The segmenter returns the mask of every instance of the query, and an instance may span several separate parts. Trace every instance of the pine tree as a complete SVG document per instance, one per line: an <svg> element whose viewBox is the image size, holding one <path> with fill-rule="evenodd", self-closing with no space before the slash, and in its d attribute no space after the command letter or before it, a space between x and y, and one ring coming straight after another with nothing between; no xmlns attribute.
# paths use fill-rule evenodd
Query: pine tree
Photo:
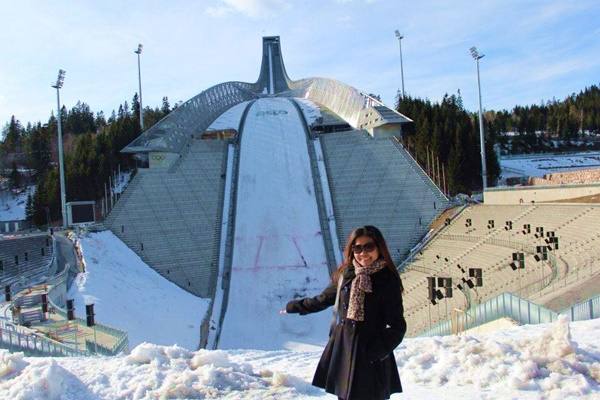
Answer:
<svg viewBox="0 0 600 400"><path fill-rule="evenodd" d="M6 152L12 152L16 151L18 146L20 146L21 142L21 138L23 131L20 121L16 119L13 114L9 123L5 127L3 131L3 146Z"/></svg>
<svg viewBox="0 0 600 400"><path fill-rule="evenodd" d="M162 102L161 111L163 114L163 116L165 116L170 113L170 105L167 97L166 96L162 98Z"/></svg>
<svg viewBox="0 0 600 400"><path fill-rule="evenodd" d="M19 172L15 161L12 162L12 167L11 172L9 176L9 187L14 190L20 188L21 182L21 177Z"/></svg>
<svg viewBox="0 0 600 400"><path fill-rule="evenodd" d="M29 193L28 192L26 207L25 212L26 220L28 221L32 221L34 214L33 196Z"/></svg>

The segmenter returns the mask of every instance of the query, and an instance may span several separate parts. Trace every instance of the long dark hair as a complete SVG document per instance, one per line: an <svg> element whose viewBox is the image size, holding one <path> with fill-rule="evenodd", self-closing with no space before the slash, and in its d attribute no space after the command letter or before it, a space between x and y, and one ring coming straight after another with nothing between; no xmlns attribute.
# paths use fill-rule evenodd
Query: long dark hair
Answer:
<svg viewBox="0 0 600 400"><path fill-rule="evenodd" d="M399 277L399 274L389 252L385 239L379 229L371 225L367 225L354 229L350 234L344 248L343 257L343 261L332 276L332 281L337 282L339 278L351 264L354 258L352 248L356 239L362 236L366 236L372 239L376 245L379 252L379 256L385 263L385 268L389 269L393 274Z"/></svg>

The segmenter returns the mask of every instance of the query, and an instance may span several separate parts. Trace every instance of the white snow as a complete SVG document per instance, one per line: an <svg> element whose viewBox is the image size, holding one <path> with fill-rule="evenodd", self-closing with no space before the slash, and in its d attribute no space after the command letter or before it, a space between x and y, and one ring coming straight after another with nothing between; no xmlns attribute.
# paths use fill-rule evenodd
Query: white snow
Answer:
<svg viewBox="0 0 600 400"><path fill-rule="evenodd" d="M30 186L20 193L15 195L11 191L5 190L0 191L0 221L26 220L26 215L25 210L27 202L27 198L29 193L33 196L35 190L35 186Z"/></svg>
<svg viewBox="0 0 600 400"><path fill-rule="evenodd" d="M525 176L536 176L540 177L549 173L563 171L572 171L596 167L600 166L600 152L582 152L584 153L562 154L541 154L505 157L499 160L502 172L502 178Z"/></svg>
<svg viewBox="0 0 600 400"><path fill-rule="evenodd" d="M127 171L125 171L120 173L120 174L116 176L115 182L113 182L113 191L115 194L119 194L123 192L127 186L131 178L131 172Z"/></svg>
<svg viewBox="0 0 600 400"><path fill-rule="evenodd" d="M109 231L88 234L79 239L87 272L78 274L69 292L69 298L74 298L76 312L80 317L85 311L85 304L95 303L96 321L128 332L130 349L145 341L163 345L177 344L190 349L196 349L199 344L200 325L208 306L208 300L197 297L187 292L161 276L144 263L134 252Z"/></svg>
<svg viewBox="0 0 600 400"><path fill-rule="evenodd" d="M303 317L279 315L278 311L295 296L303 297L316 295L327 286L329 276L316 202L305 133L297 110L289 100L281 98L258 99L248 112L241 143L236 212L234 249L228 306L218 348L287 349L325 344L331 315L324 313Z"/></svg>
<svg viewBox="0 0 600 400"><path fill-rule="evenodd" d="M299 105L303 113L308 125L311 126L315 121L321 117L321 113L319 107L315 103L308 99L302 98L295 98Z"/></svg>
<svg viewBox="0 0 600 400"><path fill-rule="evenodd" d="M144 343L132 350L131 354L117 357L63 358L30 358L0 350L0 399L112 399L172 399L179 398L234 399L336 399L310 384L321 351L200 350L195 352L176 346L167 347ZM492 334L406 339L394 353L405 393L392 395L392 399L434 399L461 400L506 399L590 400L600 398L600 319L570 323L562 319L552 324L522 326Z"/></svg>
<svg viewBox="0 0 600 400"><path fill-rule="evenodd" d="M214 130L233 129L237 130L243 113L249 101L245 101L230 108L222 114L209 126L207 130Z"/></svg>

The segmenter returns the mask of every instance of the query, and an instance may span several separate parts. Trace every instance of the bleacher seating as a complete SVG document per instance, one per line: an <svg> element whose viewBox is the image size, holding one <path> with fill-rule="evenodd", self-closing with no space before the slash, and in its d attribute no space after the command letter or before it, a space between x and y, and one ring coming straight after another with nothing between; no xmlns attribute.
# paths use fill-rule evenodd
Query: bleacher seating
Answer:
<svg viewBox="0 0 600 400"><path fill-rule="evenodd" d="M191 293L203 297L210 297L214 290L218 256L227 145L225 141L211 140L193 140L189 149L173 169L140 169L104 223L147 263L159 273Z"/></svg>
<svg viewBox="0 0 600 400"><path fill-rule="evenodd" d="M0 285L3 287L22 280L28 281L46 273L53 256L53 247L51 235L35 235L33 236L26 236L0 239Z"/></svg>
<svg viewBox="0 0 600 400"><path fill-rule="evenodd" d="M448 201L438 188L434 185L401 145L393 139L374 139L364 131L347 131L320 135L323 148L339 238L342 245L353 228L364 225L374 225L382 230L393 258L397 262L401 261L409 251L427 232L431 221L447 207Z"/></svg>
<svg viewBox="0 0 600 400"><path fill-rule="evenodd" d="M597 261L600 247L600 206L587 204L578 205L546 204L532 205L479 205L468 207L447 226L438 233L407 266L402 275L405 288L405 306L410 334L414 335L437 322L449 319L453 307L464 309L468 300L473 305L480 303L503 292L512 292L528 298L534 297L555 281L577 273L578 269ZM427 276L452 277L454 287L464 275L458 266L466 270L470 268L482 268L484 286L471 288L466 296L455 290L458 299L450 299L447 306L444 299L434 306L428 300ZM559 248L548 250L549 257L547 261L535 259L537 246L547 246L548 232L553 232L558 239ZM511 266L513 252L523 252L525 256L525 269L514 270ZM531 232L524 231L524 225L530 225ZM539 227L543 228L543 236L535 229ZM512 229L508 229L507 221L512 221ZM489 220L494 220L493 228Z"/></svg>

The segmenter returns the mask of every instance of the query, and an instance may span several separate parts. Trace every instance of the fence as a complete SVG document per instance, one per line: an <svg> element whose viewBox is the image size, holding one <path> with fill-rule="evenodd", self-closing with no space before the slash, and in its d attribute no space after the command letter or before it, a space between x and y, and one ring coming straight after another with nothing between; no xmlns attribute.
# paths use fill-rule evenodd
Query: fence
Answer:
<svg viewBox="0 0 600 400"><path fill-rule="evenodd" d="M567 309L560 312L561 315L567 315L570 319L572 321L588 320L591 319L600 318L600 296L597 296L577 304Z"/></svg>
<svg viewBox="0 0 600 400"><path fill-rule="evenodd" d="M67 312L58 304L66 304L67 281L70 274L75 273L75 267L70 265L70 268L66 268L58 275L52 278L48 283L50 287L48 294L48 299L50 304L58 315L67 320ZM98 330L116 338L116 343L110 348L102 347L103 352L98 344L99 353L105 355L115 355L123 351L127 351L128 347L128 333L102 324L96 324L95 327ZM76 318L74 322L83 327L87 327L86 321L80 318ZM93 341L90 346L94 346Z"/></svg>
<svg viewBox="0 0 600 400"><path fill-rule="evenodd" d="M460 313L455 313L450 320L443 321L423 332L418 336L436 336L453 334L476 327L501 318L510 318L521 324L533 324L548 323L556 320L559 315L566 315L573 321L592 319L600 317L600 295L577 304L558 313L509 293L503 293L487 301Z"/></svg>
<svg viewBox="0 0 600 400"><path fill-rule="evenodd" d="M88 356L92 353L83 352L39 335L23 327L4 321L0 321L0 344L2 348L6 348L11 352L22 352L29 356L52 356L56 357L65 356Z"/></svg>

